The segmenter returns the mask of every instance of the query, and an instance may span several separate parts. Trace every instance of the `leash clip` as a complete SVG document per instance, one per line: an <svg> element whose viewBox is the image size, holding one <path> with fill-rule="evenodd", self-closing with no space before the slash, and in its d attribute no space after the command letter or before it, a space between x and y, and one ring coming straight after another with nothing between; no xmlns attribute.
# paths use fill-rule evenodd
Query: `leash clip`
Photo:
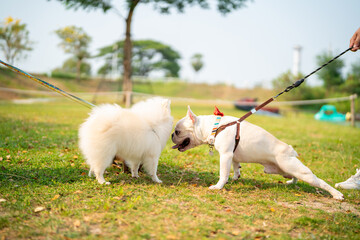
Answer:
<svg viewBox="0 0 360 240"><path fill-rule="evenodd" d="M214 145L213 144L209 144L209 155L212 156L213 156L214 152L213 153Z"/></svg>
<svg viewBox="0 0 360 240"><path fill-rule="evenodd" d="M213 135L209 136L208 142L209 148L209 155L212 156L213 156L214 142L215 139Z"/></svg>

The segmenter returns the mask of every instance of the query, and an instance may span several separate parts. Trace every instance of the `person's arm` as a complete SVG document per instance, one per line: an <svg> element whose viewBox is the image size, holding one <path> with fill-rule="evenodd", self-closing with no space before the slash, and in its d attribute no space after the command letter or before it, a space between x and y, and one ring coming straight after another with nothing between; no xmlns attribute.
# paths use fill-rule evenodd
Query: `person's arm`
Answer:
<svg viewBox="0 0 360 240"><path fill-rule="evenodd" d="M350 40L350 44L349 47L354 47L350 50L354 52L360 49L360 27L354 34Z"/></svg>

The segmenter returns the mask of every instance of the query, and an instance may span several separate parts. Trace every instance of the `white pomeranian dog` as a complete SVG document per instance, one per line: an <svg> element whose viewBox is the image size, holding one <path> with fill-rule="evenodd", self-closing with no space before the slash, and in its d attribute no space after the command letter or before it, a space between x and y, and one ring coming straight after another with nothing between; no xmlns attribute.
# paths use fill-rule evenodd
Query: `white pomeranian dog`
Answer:
<svg viewBox="0 0 360 240"><path fill-rule="evenodd" d="M124 159L127 166L131 168L132 177L139 177L138 172L141 163L148 174L149 174L154 182L160 183L162 182L157 176L157 170L158 162L161 152L165 146L172 129L173 119L170 108L170 100L161 98L152 98L145 101L139 102L129 109L125 109L116 104L104 104L96 107L91 111L90 116L81 126L79 130L79 146L90 168L89 175L90 177L94 174L100 184L110 184L110 182L106 182L103 175L106 168L111 165L115 156Z"/></svg>

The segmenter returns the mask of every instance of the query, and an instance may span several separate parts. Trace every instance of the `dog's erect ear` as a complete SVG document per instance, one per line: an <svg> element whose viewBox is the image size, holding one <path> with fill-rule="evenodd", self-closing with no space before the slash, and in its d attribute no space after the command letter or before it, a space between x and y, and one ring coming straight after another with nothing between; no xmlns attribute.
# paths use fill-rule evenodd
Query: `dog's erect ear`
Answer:
<svg viewBox="0 0 360 240"><path fill-rule="evenodd" d="M191 110L189 104L188 106L187 117L192 120L193 124L196 122L197 117Z"/></svg>

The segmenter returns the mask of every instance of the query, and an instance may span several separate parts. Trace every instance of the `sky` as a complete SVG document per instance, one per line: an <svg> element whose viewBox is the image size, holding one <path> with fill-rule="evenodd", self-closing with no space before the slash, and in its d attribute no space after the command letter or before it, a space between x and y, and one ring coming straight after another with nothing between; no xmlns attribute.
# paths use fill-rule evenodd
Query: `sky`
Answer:
<svg viewBox="0 0 360 240"><path fill-rule="evenodd" d="M360 26L360 0L255 0L247 2L246 7L222 16L213 5L208 11L195 6L186 8L184 13L173 12L168 15L161 14L153 8L152 4L139 4L135 11L132 28L132 36L134 40L149 39L159 41L170 46L181 54L181 66L180 77L188 81L199 82L232 84L240 88L251 88L255 86L271 87L271 81L282 73L292 69L294 45L302 46L300 71L306 75L317 68L316 56L325 51L331 51L335 55L347 49L351 37ZM53 31L69 25L81 26L92 38L90 52L95 55L100 47L109 45L124 38L125 21L117 12L111 11L105 14L101 11L68 10L59 2L55 0L0 0L0 21L10 16L27 24L31 40L34 41L33 51L29 52L27 57L16 62L15 66L32 73L46 73L61 65L70 55L64 53L58 45L60 40ZM189 61L195 53L203 54L204 66L196 76ZM360 60L360 51L348 53L341 58L345 63L344 75L353 63ZM121 0L113 0L122 16L126 16L124 5ZM91 61L94 73L103 63L100 59ZM320 81L315 75L306 80L311 85L320 85ZM4 54L0 52L0 59L5 61ZM208 1L215 4L215 0Z"/></svg>

